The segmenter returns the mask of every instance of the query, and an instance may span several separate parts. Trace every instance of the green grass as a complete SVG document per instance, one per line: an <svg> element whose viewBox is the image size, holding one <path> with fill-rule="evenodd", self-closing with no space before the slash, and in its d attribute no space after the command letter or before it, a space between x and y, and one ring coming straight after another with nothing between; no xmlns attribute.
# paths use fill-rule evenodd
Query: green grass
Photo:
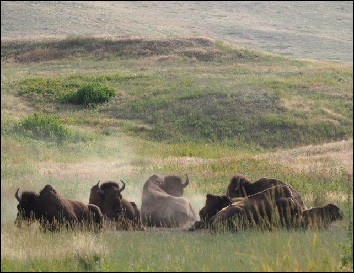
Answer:
<svg viewBox="0 0 354 273"><path fill-rule="evenodd" d="M352 145L352 71L350 66L324 62L299 61L232 46L226 43L203 38L160 40L129 39L113 40L90 38L68 38L63 40L30 42L23 41L2 43L1 144L1 178L2 271L258 271L350 271L352 267L352 158L348 152ZM204 206L206 193L224 194L230 177L236 173L242 173L253 181L263 177L273 177L287 182L299 191L308 207L334 203L344 211L345 219L335 224L328 230L297 232L278 231L274 232L243 231L236 234L227 233L189 232L182 230L149 230L145 232L127 232L106 230L99 234L84 232L40 233L37 225L21 230L13 226L17 202L14 195L17 189L39 191L47 184L52 184L63 196L87 203L90 189L99 180L122 180L126 182L125 197L140 206L143 183L154 173L184 175L188 172L191 182L184 193L197 213ZM84 107L65 102L62 98L88 84L104 86L117 92L108 101L95 107ZM349 141L333 143L333 148L326 148L325 143L344 139ZM340 158L332 156L337 152L341 154ZM306 144L313 146L299 147Z"/></svg>
<svg viewBox="0 0 354 273"><path fill-rule="evenodd" d="M203 272L218 271L314 271L346 271L341 265L341 253L339 244L335 245L328 244L332 241L343 242L345 233L328 231L320 232L313 231L307 232L290 232L280 231L268 232L246 231L237 235L230 233L211 234L207 232L196 233L185 231L111 232L97 235L89 234L66 233L62 234L40 234L36 231L30 231L32 238L28 241L27 234L16 232L17 236L12 245L8 245L7 231L4 236L8 258L2 260L2 272L11 269L21 271L55 271L60 269L64 271L101 271L105 272L116 271L128 272L133 271L162 271L185 272L199 270ZM49 241L57 245L55 249L48 251ZM16 255L16 247L21 247L21 252ZM16 260L16 265L12 263Z"/></svg>
<svg viewBox="0 0 354 273"><path fill-rule="evenodd" d="M125 127L128 131L150 140L157 140L169 143L183 142L220 142L235 147L251 145L263 148L288 148L300 145L315 144L344 139L352 135L352 74L349 67L292 60L235 47L205 39L167 40L111 40L96 38L69 39L50 42L39 42L27 46L26 41L22 43L15 52L8 53L9 49L16 46L7 41L3 47L5 61L10 56L15 57L40 47L53 48L67 53L62 56L67 57L74 51L80 50L80 56L88 66L92 65L90 60L99 58L105 51L104 58L110 56L123 66L129 58L135 67L126 72L106 73L82 75L72 74L55 78L49 77L38 77L21 80L10 85L19 95L37 103L37 108L53 108L52 103L58 108L57 102L73 95L74 90L79 90L87 84L99 84L119 94L97 110L109 118L136 121L150 130L137 130L135 126ZM151 51L148 55L140 53L147 48ZM174 57L166 60L160 58L165 55ZM68 47L65 43L74 43L76 47ZM54 58L60 65L62 58ZM36 58L32 55L31 63L36 62ZM242 68L242 73L237 73L237 68ZM146 67L147 59L151 63Z"/></svg>

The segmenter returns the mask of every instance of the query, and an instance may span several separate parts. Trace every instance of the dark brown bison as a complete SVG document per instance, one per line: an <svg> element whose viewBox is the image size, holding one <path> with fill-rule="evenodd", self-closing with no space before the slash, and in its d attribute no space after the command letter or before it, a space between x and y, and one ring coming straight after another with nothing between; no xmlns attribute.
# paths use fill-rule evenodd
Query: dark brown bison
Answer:
<svg viewBox="0 0 354 273"><path fill-rule="evenodd" d="M196 221L189 229L191 231L195 231L193 230L207 228L209 224L212 217L216 215L219 211L228 206L232 204L231 200L228 196L224 195L218 196L220 195L214 195L210 193L206 194L206 200L205 205L199 212L200 220Z"/></svg>
<svg viewBox="0 0 354 273"><path fill-rule="evenodd" d="M302 227L307 228L327 228L332 222L343 219L343 215L339 207L333 204L329 204L325 206L314 207L310 209L304 210L302 214Z"/></svg>
<svg viewBox="0 0 354 273"><path fill-rule="evenodd" d="M294 200L293 195L289 187L285 185L278 185L261 192L250 196L230 199L228 196L219 196L208 194L205 206L200 211L200 221L196 221L190 229L192 231L198 229L211 227L214 230L223 227L228 229L237 230L241 228L254 227L266 228L270 229L275 226L283 226L289 228L299 226L301 219L301 207L296 200Z"/></svg>
<svg viewBox="0 0 354 273"><path fill-rule="evenodd" d="M226 195L231 198L240 197L244 197L252 195L277 185L287 185L291 191L293 195L294 200L296 200L305 211L306 207L299 193L286 183L282 181L276 179L268 178L261 178L253 183L247 179L247 178L240 174L237 174L230 178L230 182L227 188Z"/></svg>
<svg viewBox="0 0 354 273"><path fill-rule="evenodd" d="M63 197L50 185L46 185L38 194L32 191L23 191L20 198L19 195L19 189L16 191L15 196L19 203L17 206L18 211L15 223L20 226L23 220L29 221L29 222L37 220L40 222L40 226L43 231L47 230L52 231L58 230L62 227L71 228L78 228L76 227L92 229L97 231L103 227L104 223L104 217L99 207L91 204L87 205L82 202L69 199Z"/></svg>
<svg viewBox="0 0 354 273"><path fill-rule="evenodd" d="M294 199L294 196L290 188L286 185L277 185L258 193L246 197L235 199L232 204L222 209L210 220L212 230L216 230L222 227L228 229L235 230L256 227L263 229L270 229L281 226L289 229L300 227L302 211L301 205Z"/></svg>
<svg viewBox="0 0 354 273"><path fill-rule="evenodd" d="M186 175L186 181L184 184L179 176L169 175L163 177L155 174L150 177L145 183L143 187L142 198L141 213L143 222L146 226L165 227L183 227L196 221L197 217L189 201L183 197L184 189L189 183L188 175Z"/></svg>
<svg viewBox="0 0 354 273"><path fill-rule="evenodd" d="M91 204L97 205L108 220L114 221L118 229L122 228L127 230L131 229L136 230L144 230L141 220L141 215L139 210L135 202L131 202L124 198L121 193L125 188L125 184L121 179L122 185L121 189L116 181L108 181L101 184L103 185L99 185L99 182L91 188L89 202Z"/></svg>

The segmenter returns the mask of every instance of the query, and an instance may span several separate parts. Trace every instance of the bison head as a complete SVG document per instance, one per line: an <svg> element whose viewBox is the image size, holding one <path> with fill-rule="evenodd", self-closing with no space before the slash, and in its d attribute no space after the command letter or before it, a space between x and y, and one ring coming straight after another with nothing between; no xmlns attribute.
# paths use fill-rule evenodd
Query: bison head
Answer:
<svg viewBox="0 0 354 273"><path fill-rule="evenodd" d="M121 193L125 188L125 183L121 180L123 186L120 188L117 182L112 181L108 181L99 186L100 181L94 186L91 189L89 200L89 203L98 206L105 215L109 218L114 218L118 216L118 215L122 213L122 202L121 204L122 197Z"/></svg>
<svg viewBox="0 0 354 273"><path fill-rule="evenodd" d="M41 190L39 194L32 191L24 191L20 198L18 193L19 189L15 192L15 197L19 202L17 207L18 211L17 217L15 222L20 222L20 219L25 220L54 220L52 219L58 215L58 209L63 208L62 198L52 186L48 184Z"/></svg>
<svg viewBox="0 0 354 273"><path fill-rule="evenodd" d="M325 206L327 211L327 217L328 217L330 221L342 220L343 219L343 215L339 207L333 204L329 204Z"/></svg>
<svg viewBox="0 0 354 273"><path fill-rule="evenodd" d="M18 195L19 189L16 190L15 197L19 203L17 206L17 211L18 209L17 216L15 222L16 223L20 223L21 220L31 220L40 218L41 216L37 210L39 198L38 194L32 191L26 191L22 193L21 197Z"/></svg>
<svg viewBox="0 0 354 273"><path fill-rule="evenodd" d="M186 180L184 184L179 176L172 175L168 175L164 177L164 179L163 183L160 184L160 188L164 190L167 193L172 196L179 197L183 196L184 190L184 189L189 183L189 179L187 173L186 176Z"/></svg>
<svg viewBox="0 0 354 273"><path fill-rule="evenodd" d="M206 202L204 207L199 211L200 219L203 221L208 222L213 216L217 214L217 212L231 204L231 202L230 198L224 195L222 196L213 195L208 193L206 196Z"/></svg>
<svg viewBox="0 0 354 273"><path fill-rule="evenodd" d="M245 190L245 185L250 185L251 183L251 181L250 181L242 175L238 174L231 177L229 185L228 184L226 195L230 198L239 197L243 197L247 196L247 194Z"/></svg>
<svg viewBox="0 0 354 273"><path fill-rule="evenodd" d="M99 207L101 206L102 202L102 195L99 194L99 185L100 181L98 181L98 183L91 188L90 193L89 200L89 204L93 204Z"/></svg>

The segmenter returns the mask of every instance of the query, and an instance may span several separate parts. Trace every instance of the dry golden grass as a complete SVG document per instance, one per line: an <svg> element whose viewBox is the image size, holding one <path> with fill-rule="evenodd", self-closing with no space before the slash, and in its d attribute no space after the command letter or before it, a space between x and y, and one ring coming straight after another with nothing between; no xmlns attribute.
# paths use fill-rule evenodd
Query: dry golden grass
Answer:
<svg viewBox="0 0 354 273"><path fill-rule="evenodd" d="M41 2L3 1L2 6L2 40L13 38L27 38L64 37L68 35L88 35L97 34L104 36L134 37L139 36L160 38L165 37L198 36L203 35L229 41L235 44L244 45L284 55L305 58L328 59L352 62L352 37L353 5L351 1L323 2L319 5L315 2L305 2L299 5L295 2L245 2L241 1L199 2L178 2L174 1L136 2L123 1Z"/></svg>
<svg viewBox="0 0 354 273"><path fill-rule="evenodd" d="M38 229L38 224L32 224L27 230L15 229L12 227L3 227L1 234L1 249L2 257L19 261L25 261L29 259L59 259L76 257L78 256L83 257L95 254L100 255L104 255L108 251L104 241L101 237L89 232L85 233L80 232L76 233L70 232L54 234L48 234L48 236L44 236ZM47 242L51 240L53 244Z"/></svg>
<svg viewBox="0 0 354 273"><path fill-rule="evenodd" d="M353 177L353 139L330 143L327 143L319 145L310 145L288 150L282 150L272 153L266 153L258 156L261 158L265 158L271 162L281 164L296 172L309 172L313 170L323 169L324 171L329 170L334 168L343 169Z"/></svg>

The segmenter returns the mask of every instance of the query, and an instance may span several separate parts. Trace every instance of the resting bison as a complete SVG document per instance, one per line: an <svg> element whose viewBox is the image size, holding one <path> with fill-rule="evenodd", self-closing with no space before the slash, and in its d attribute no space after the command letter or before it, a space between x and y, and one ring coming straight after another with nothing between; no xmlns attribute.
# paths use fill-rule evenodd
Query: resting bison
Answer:
<svg viewBox="0 0 354 273"><path fill-rule="evenodd" d="M303 211L302 216L302 227L307 228L313 227L314 228L320 228L324 227L324 228L328 227L328 225L337 220L341 220L343 219L343 215L340 209L340 208L333 204L328 204L328 205L320 207L314 207L310 209Z"/></svg>
<svg viewBox="0 0 354 273"><path fill-rule="evenodd" d="M201 221L196 221L190 229L192 231L198 229L211 227L214 230L225 227L228 229L237 230L241 228L256 227L271 229L275 226L283 226L289 228L299 226L301 219L301 207L293 197L292 193L289 187L285 185L278 185L251 196L235 198L231 201L229 197L225 196L219 196L208 194L205 206L200 211L200 217Z"/></svg>
<svg viewBox="0 0 354 273"><path fill-rule="evenodd" d="M228 196L224 195L219 196L208 193L206 196L206 202L204 207L199 211L200 221L196 221L189 229L191 231L195 231L193 230L207 228L209 224L212 217L216 215L219 211L228 206L232 204L231 200Z"/></svg>
<svg viewBox="0 0 354 273"><path fill-rule="evenodd" d="M304 211L306 207L299 193L286 183L276 179L266 178L261 178L253 183L251 182L241 174L238 174L231 177L230 182L227 188L226 195L231 198L238 197L244 197L252 195L277 185L287 185L291 191L293 195L293 199L297 201L300 205Z"/></svg>
<svg viewBox="0 0 354 273"><path fill-rule="evenodd" d="M91 188L89 200L89 203L98 206L107 219L116 222L116 227L126 229L142 230L146 229L142 225L140 212L135 202L130 202L124 198L123 198L121 193L125 188L125 183L121 181L123 185L120 189L119 184L114 181L106 181L100 187L99 182Z"/></svg>
<svg viewBox="0 0 354 273"><path fill-rule="evenodd" d="M38 194L32 191L23 191L20 198L18 194L19 189L16 191L15 196L19 203L17 206L18 211L15 223L19 225L21 224L22 220L27 220L32 221L37 220L40 222L40 226L43 231L47 230L52 231L58 230L62 226L73 228L77 227L84 228L93 229L97 231L103 227L104 223L104 217L99 207L91 204L87 205L82 202L69 199L63 197L50 185L46 185Z"/></svg>
<svg viewBox="0 0 354 273"><path fill-rule="evenodd" d="M189 201L183 197L184 188L189 184L189 179L187 174L186 177L186 181L184 184L179 176L169 175L164 177L154 174L145 183L143 189L141 211L143 223L147 226L166 227L182 227L194 222L197 218L195 213Z"/></svg>

